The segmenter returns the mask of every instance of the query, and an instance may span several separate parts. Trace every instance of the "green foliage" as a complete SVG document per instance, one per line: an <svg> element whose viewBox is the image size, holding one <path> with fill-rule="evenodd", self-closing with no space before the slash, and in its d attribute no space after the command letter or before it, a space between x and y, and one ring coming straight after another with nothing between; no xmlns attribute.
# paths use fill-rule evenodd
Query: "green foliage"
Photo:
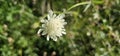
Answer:
<svg viewBox="0 0 120 56"><path fill-rule="evenodd" d="M0 56L119 56L120 54L120 1L118 0L89 0L91 1L85 0L28 0L0 0ZM65 13L65 15L66 15L64 19L67 21L66 30L67 34L62 37L56 42L52 40L48 41L47 42L46 37L40 36L37 35L37 32L41 25L40 21L43 16L46 15L49 9L51 9L56 13Z"/></svg>

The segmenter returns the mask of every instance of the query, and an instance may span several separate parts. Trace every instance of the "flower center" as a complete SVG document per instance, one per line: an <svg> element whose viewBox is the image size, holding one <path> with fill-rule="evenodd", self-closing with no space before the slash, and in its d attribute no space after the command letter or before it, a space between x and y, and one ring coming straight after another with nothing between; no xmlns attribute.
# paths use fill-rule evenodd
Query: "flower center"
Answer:
<svg viewBox="0 0 120 56"><path fill-rule="evenodd" d="M56 33L58 29L59 31L61 27L60 23L62 23L57 19L52 19L48 21L46 27L47 25L47 30L48 34L52 35Z"/></svg>

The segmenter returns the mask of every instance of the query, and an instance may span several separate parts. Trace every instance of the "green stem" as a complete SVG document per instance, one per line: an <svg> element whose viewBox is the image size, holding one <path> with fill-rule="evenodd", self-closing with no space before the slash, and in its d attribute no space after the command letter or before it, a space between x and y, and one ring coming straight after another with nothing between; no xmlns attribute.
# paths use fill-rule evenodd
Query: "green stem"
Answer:
<svg viewBox="0 0 120 56"><path fill-rule="evenodd" d="M69 8L68 8L67 12L68 11L78 6L88 4L91 2L89 1L85 2L78 3L74 5Z"/></svg>

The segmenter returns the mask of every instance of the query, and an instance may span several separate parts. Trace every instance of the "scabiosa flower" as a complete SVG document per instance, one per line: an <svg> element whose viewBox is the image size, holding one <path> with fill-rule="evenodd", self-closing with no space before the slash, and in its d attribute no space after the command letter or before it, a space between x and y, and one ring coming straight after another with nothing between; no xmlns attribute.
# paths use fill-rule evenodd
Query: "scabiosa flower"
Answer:
<svg viewBox="0 0 120 56"><path fill-rule="evenodd" d="M38 34L42 33L41 34L41 35L45 35L47 38L48 41L50 38L54 40L55 41L57 41L57 38L63 36L61 35L66 34L64 26L65 25L68 23L64 21L66 20L62 19L66 16L63 14L59 14L58 16L51 11L50 10L48 16L47 14L47 19L45 19L41 20L41 23L43 23L41 27L38 31Z"/></svg>

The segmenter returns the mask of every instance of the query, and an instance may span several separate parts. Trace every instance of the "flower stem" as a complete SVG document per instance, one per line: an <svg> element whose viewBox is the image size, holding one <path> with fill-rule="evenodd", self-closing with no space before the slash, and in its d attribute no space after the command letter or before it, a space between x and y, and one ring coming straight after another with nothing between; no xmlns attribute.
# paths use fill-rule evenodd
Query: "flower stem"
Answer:
<svg viewBox="0 0 120 56"><path fill-rule="evenodd" d="M78 6L88 4L92 1L88 1L84 2L78 3L74 5L69 8L68 8L67 12L68 11Z"/></svg>

